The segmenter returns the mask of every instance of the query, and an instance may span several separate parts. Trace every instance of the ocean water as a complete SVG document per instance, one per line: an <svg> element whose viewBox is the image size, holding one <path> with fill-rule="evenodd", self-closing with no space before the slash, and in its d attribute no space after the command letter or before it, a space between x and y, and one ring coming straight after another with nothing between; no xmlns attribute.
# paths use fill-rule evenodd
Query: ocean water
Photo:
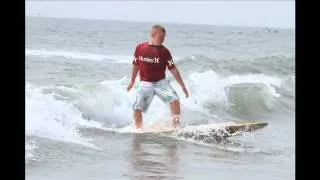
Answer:
<svg viewBox="0 0 320 180"><path fill-rule="evenodd" d="M147 40L151 23L26 17L26 80L25 84L26 98L26 122L25 153L26 179L34 180L145 179L182 179L267 180L290 180L295 178L295 31L291 29L280 29L174 24L163 24L167 30L165 45L171 52L189 91L190 98L186 98L171 74L167 72L167 77L181 98L181 131L188 132L190 136L182 136L178 134L141 134L133 133L133 122L131 106L135 98L135 91L125 92L131 73L131 62L136 43ZM244 133L230 138L224 143L208 142L196 139L191 135L199 131L206 131L206 127L235 121L261 121L270 123L267 127L251 133ZM165 126L169 123L169 108L156 97L144 117L145 128Z"/></svg>

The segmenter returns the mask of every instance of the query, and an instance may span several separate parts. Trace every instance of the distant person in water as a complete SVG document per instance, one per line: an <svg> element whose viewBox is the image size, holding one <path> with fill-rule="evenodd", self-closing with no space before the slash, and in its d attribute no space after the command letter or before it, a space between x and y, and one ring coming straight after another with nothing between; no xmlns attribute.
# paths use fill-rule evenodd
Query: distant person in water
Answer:
<svg viewBox="0 0 320 180"><path fill-rule="evenodd" d="M134 85L136 77L139 71L140 78L140 82L139 86L137 90L137 96L135 101L133 105L133 116L135 120L135 125L137 129L142 129L142 112L146 113L153 99L154 95L157 95L165 104L170 104L171 114L171 119L174 127L180 124L180 104L179 97L175 90L171 86L169 80L167 80L165 75L166 67L170 71L181 87L183 92L188 99L188 91L184 84L184 83L177 68L174 63L170 52L163 44L166 34L165 28L160 25L154 25L151 29L149 41L143 42L137 45L135 51L132 63L133 64L132 71L131 80L127 87L127 91L130 91Z"/></svg>

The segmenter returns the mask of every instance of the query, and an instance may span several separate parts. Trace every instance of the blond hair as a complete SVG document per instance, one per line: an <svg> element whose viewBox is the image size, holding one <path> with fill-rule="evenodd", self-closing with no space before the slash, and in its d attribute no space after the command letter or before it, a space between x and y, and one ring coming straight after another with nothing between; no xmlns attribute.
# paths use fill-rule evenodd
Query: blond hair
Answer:
<svg viewBox="0 0 320 180"><path fill-rule="evenodd" d="M166 33L166 29L162 26L158 24L155 25L154 26L153 24L152 29L157 29L161 31L162 33Z"/></svg>

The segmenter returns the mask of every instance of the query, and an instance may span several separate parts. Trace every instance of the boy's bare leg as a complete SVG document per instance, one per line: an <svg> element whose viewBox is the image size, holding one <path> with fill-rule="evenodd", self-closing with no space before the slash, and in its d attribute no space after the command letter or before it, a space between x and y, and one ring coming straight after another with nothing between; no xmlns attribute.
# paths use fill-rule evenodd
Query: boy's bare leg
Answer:
<svg viewBox="0 0 320 180"><path fill-rule="evenodd" d="M171 114L172 122L172 126L175 128L179 126L180 124L180 102L178 100L174 100L174 101L170 103Z"/></svg>
<svg viewBox="0 0 320 180"><path fill-rule="evenodd" d="M136 129L141 129L142 127L142 112L139 110L135 110L134 112L134 116Z"/></svg>

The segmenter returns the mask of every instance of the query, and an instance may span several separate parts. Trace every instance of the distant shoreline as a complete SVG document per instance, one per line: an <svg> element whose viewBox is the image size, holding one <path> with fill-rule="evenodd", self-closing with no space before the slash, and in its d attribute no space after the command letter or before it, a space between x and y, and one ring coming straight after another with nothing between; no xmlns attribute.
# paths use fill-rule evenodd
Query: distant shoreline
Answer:
<svg viewBox="0 0 320 180"><path fill-rule="evenodd" d="M197 25L204 26L225 27L245 28L267 29L278 30L295 30L295 28L276 27L260 26L250 26L232 25L219 25L211 24L193 23L187 23L169 22L159 22L145 21L141 21L135 20L137 21L131 20L113 20L109 19L93 18L84 18L70 17L66 17L48 16L30 15L25 15L26 18L37 18L60 19L78 20L91 21L103 21L122 22L140 23L151 24L156 24L154 23L163 24L167 24L182 25L193 26Z"/></svg>

